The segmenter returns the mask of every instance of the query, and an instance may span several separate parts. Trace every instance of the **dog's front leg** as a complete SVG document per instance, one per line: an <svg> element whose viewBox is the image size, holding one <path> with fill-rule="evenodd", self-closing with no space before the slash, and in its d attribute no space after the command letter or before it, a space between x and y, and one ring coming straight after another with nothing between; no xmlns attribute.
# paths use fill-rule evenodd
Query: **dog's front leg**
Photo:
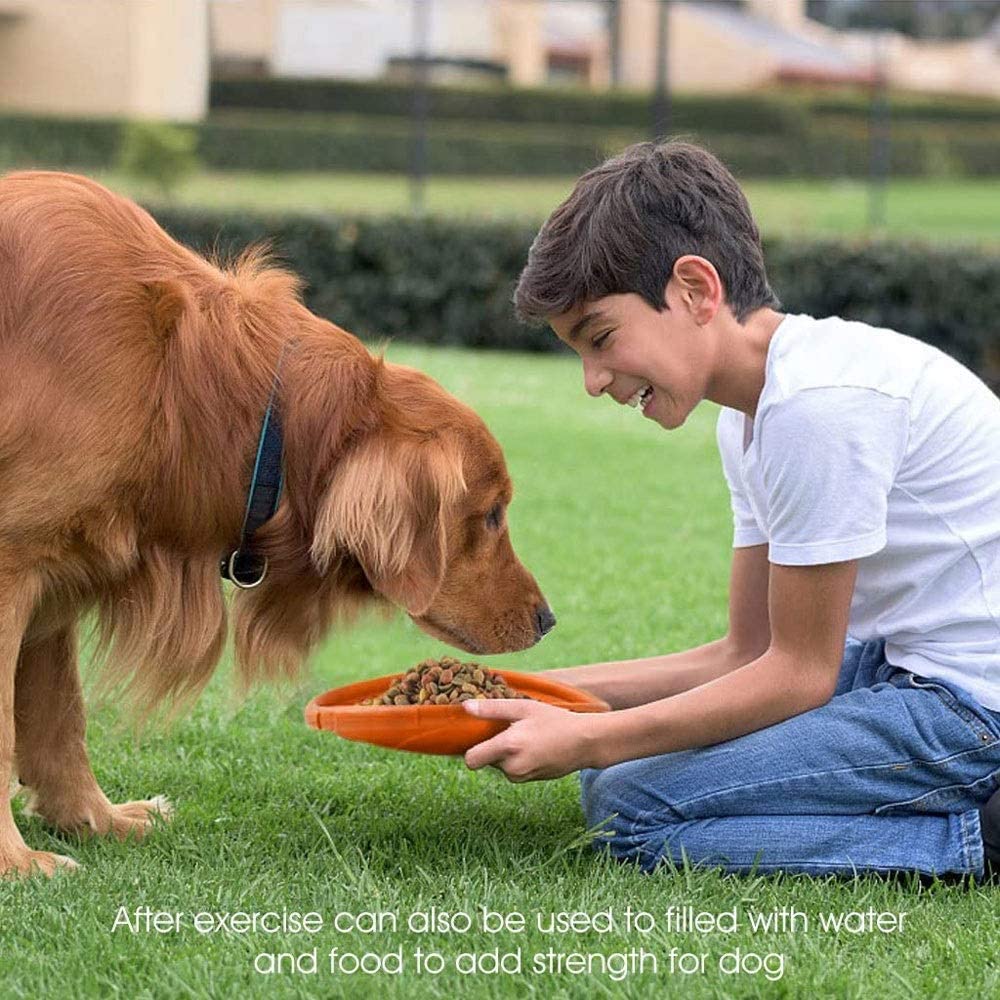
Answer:
<svg viewBox="0 0 1000 1000"><path fill-rule="evenodd" d="M25 843L14 821L9 794L14 774L15 750L15 679L22 639L37 596L37 589L34 578L10 576L0 580L0 592L3 596L0 608L0 797L0 877L29 874L36 869L51 876L58 866L77 866L72 859L49 852L31 850Z"/></svg>
<svg viewBox="0 0 1000 1000"><path fill-rule="evenodd" d="M164 796L114 805L102 791L92 771L85 744L85 710L78 670L76 622L67 624L22 649L15 694L17 729L16 755L19 779L30 789L26 814L37 814L48 823L66 832L112 834L120 839L141 838L153 824L155 814L168 819L172 809Z"/></svg>

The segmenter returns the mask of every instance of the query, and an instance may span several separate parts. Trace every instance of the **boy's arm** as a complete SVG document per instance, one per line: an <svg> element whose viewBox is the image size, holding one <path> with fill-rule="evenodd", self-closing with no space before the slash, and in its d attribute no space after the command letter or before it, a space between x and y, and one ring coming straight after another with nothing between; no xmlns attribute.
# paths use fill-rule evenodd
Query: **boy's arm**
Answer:
<svg viewBox="0 0 1000 1000"><path fill-rule="evenodd" d="M771 637L768 649L754 661L687 692L639 707L592 716L589 735L591 766L604 767L626 760L715 744L753 732L825 704L833 696L841 665L851 599L857 572L857 560L813 566L770 566L769 609Z"/></svg>
<svg viewBox="0 0 1000 1000"><path fill-rule="evenodd" d="M625 661L616 661L545 671L543 676L579 687L603 699L614 709L629 708L668 697L699 686L740 668L759 657L768 647L770 640L768 609L769 566L767 544L733 549L729 597L729 631L724 638L686 651Z"/></svg>

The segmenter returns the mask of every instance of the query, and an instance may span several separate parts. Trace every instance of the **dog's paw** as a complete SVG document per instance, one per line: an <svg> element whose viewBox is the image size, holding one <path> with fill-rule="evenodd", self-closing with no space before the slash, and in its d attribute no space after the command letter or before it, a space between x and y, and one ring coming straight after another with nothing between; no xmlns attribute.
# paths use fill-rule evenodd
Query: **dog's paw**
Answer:
<svg viewBox="0 0 1000 1000"><path fill-rule="evenodd" d="M157 822L168 822L173 816L173 807L166 796L158 795L148 800L139 800L110 806L110 818L103 818L101 822L88 824L95 833L105 834L111 833L120 840L125 840L131 837L141 840Z"/></svg>
<svg viewBox="0 0 1000 1000"><path fill-rule="evenodd" d="M84 837L112 835L123 841L129 838L141 840L156 822L167 822L172 817L173 808L166 796L158 795L148 800L138 800L114 805L102 795L100 801L87 803L65 803L58 805L51 801L44 801L33 791L29 790L23 813L27 816L38 816L48 823L66 832L72 832Z"/></svg>
<svg viewBox="0 0 1000 1000"><path fill-rule="evenodd" d="M59 870L70 870L78 868L79 864L70 857L49 852L33 850L23 847L0 855L0 877L8 879L40 874L50 878Z"/></svg>

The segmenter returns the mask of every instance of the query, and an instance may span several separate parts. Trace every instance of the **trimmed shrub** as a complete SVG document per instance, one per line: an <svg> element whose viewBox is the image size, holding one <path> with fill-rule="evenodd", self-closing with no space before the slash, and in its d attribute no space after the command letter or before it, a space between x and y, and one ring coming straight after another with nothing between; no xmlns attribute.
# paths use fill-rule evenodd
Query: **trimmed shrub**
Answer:
<svg viewBox="0 0 1000 1000"><path fill-rule="evenodd" d="M207 168L277 172L303 170L405 173L411 164L413 127L407 119L381 116L334 115L228 111L218 113L193 128L198 136L198 156ZM434 175L578 175L626 145L645 137L645 131L619 125L614 129L589 126L520 124L448 120L429 123L426 167ZM715 150L740 177L866 177L871 165L867 126L849 119L831 119L793 136L715 132L703 127L682 134ZM123 123L0 117L0 166L32 165L49 167L102 168L114 165ZM892 172L897 176L994 175L1000 171L996 150L1000 145L1000 128L961 126L893 127L890 147Z"/></svg>
<svg viewBox="0 0 1000 1000"><path fill-rule="evenodd" d="M169 196L177 185L197 170L198 162L195 152L196 137L190 129L184 129L161 122L137 121L126 124L119 156L119 166L124 172L137 179L155 184L165 196Z"/></svg>
<svg viewBox="0 0 1000 1000"><path fill-rule="evenodd" d="M301 170L331 170L405 173L411 166L413 127L407 119L309 115L292 116L261 112L218 114L201 124L200 155L206 164L218 169L272 171ZM433 123L428 131L427 170L437 175L502 174L561 175L581 173L630 141L628 133L614 135L598 130L571 131L520 127L448 123Z"/></svg>
<svg viewBox="0 0 1000 1000"><path fill-rule="evenodd" d="M948 95L933 96L894 91L888 97L889 112L893 121L922 124L936 123L950 125L962 123L971 124L995 125L1000 117L1000 103L994 99ZM786 90L784 97L806 109L810 117L850 117L862 123L871 115L871 93L863 89L839 93L819 91L800 95Z"/></svg>
<svg viewBox="0 0 1000 1000"><path fill-rule="evenodd" d="M123 122L109 119L76 119L19 115L0 115L0 168L31 166L53 167L105 168L113 164L120 148Z"/></svg>
<svg viewBox="0 0 1000 1000"><path fill-rule="evenodd" d="M648 130L652 119L652 98L650 93L620 90L599 92L574 88L455 87L429 86L429 115L435 119L463 120L468 124L488 122L566 124ZM350 113L368 116L407 117L413 104L412 84L395 82L281 78L258 80L214 80L210 89L210 106L219 109L263 109L333 113ZM671 99L673 129L723 132L751 135L790 135L806 130L807 116L799 105L774 95L727 95L723 97L675 93Z"/></svg>

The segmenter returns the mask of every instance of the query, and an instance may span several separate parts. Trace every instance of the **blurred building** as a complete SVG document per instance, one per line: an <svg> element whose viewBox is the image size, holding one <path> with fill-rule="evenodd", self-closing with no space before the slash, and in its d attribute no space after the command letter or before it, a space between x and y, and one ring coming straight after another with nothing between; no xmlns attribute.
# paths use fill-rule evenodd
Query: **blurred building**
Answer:
<svg viewBox="0 0 1000 1000"><path fill-rule="evenodd" d="M206 112L209 59L208 32L208 0L0 0L0 107L36 113L197 120Z"/></svg>
<svg viewBox="0 0 1000 1000"><path fill-rule="evenodd" d="M989 96L1000 98L1000 28L979 38L956 40L928 40L912 38L897 32L846 31L836 33L837 45L845 52L851 52L857 59L876 58L882 62L889 86L905 90ZM873 51L880 53L873 58Z"/></svg>
<svg viewBox="0 0 1000 1000"><path fill-rule="evenodd" d="M746 0L741 4L672 1L668 7L667 60L671 85L678 90L725 93L795 82L822 84L869 83L880 72L892 87L904 90L1000 96L1000 26L979 38L957 41L919 40L891 31L842 31L818 23L806 17L805 0ZM594 5L568 2L549 5L543 44L547 49L548 79L552 79L553 38L562 49L573 48L578 53L579 81L599 86L618 85L642 89L652 88L656 80L660 0L620 0L606 9L617 12L617 25L612 29L608 18L587 20L573 9ZM609 53L616 35L620 43L616 80L612 76Z"/></svg>
<svg viewBox="0 0 1000 1000"><path fill-rule="evenodd" d="M196 120L205 114L210 66L219 74L370 79L405 75L414 68L418 0L0 0L0 107L42 113ZM892 87L1000 96L1000 31L964 41L923 41L888 32L839 31L806 18L804 0L744 0L743 4L673 0L668 6L667 59L670 85L677 90L726 93L795 81L829 83L870 81L879 64ZM522 87L572 83L599 89L615 85L646 90L657 81L659 0L422 0L426 20L423 35L432 81L503 80Z"/></svg>
<svg viewBox="0 0 1000 1000"><path fill-rule="evenodd" d="M683 91L730 92L793 81L822 83L869 82L876 70L876 38L882 67L891 85L906 89L1000 95L1000 50L996 36L959 42L919 41L891 32L842 32L806 18L805 0L746 0L742 3L672 1L669 5L668 61L671 86ZM656 79L659 0L423 0L428 16L427 51L435 80L502 78L522 87L570 82L598 88L616 85L641 89L653 87ZM374 78L397 72L411 60L415 45L415 0L212 0L213 54L221 74Z"/></svg>
<svg viewBox="0 0 1000 1000"><path fill-rule="evenodd" d="M673 3L669 7L668 58L670 84L677 89L719 93L748 90L790 81L808 81L822 83L862 83L870 81L871 69L868 59L841 50L825 32L812 33L804 13L804 0L750 0L740 9L725 4ZM658 0L620 0L621 83L629 87L651 88L656 80Z"/></svg>
<svg viewBox="0 0 1000 1000"><path fill-rule="evenodd" d="M220 74L368 79L382 76L413 62L417 31L415 0L211 0L214 65ZM423 0L427 20L426 45L435 79L505 79L516 82L545 78L544 36L541 28L545 5L534 0Z"/></svg>

